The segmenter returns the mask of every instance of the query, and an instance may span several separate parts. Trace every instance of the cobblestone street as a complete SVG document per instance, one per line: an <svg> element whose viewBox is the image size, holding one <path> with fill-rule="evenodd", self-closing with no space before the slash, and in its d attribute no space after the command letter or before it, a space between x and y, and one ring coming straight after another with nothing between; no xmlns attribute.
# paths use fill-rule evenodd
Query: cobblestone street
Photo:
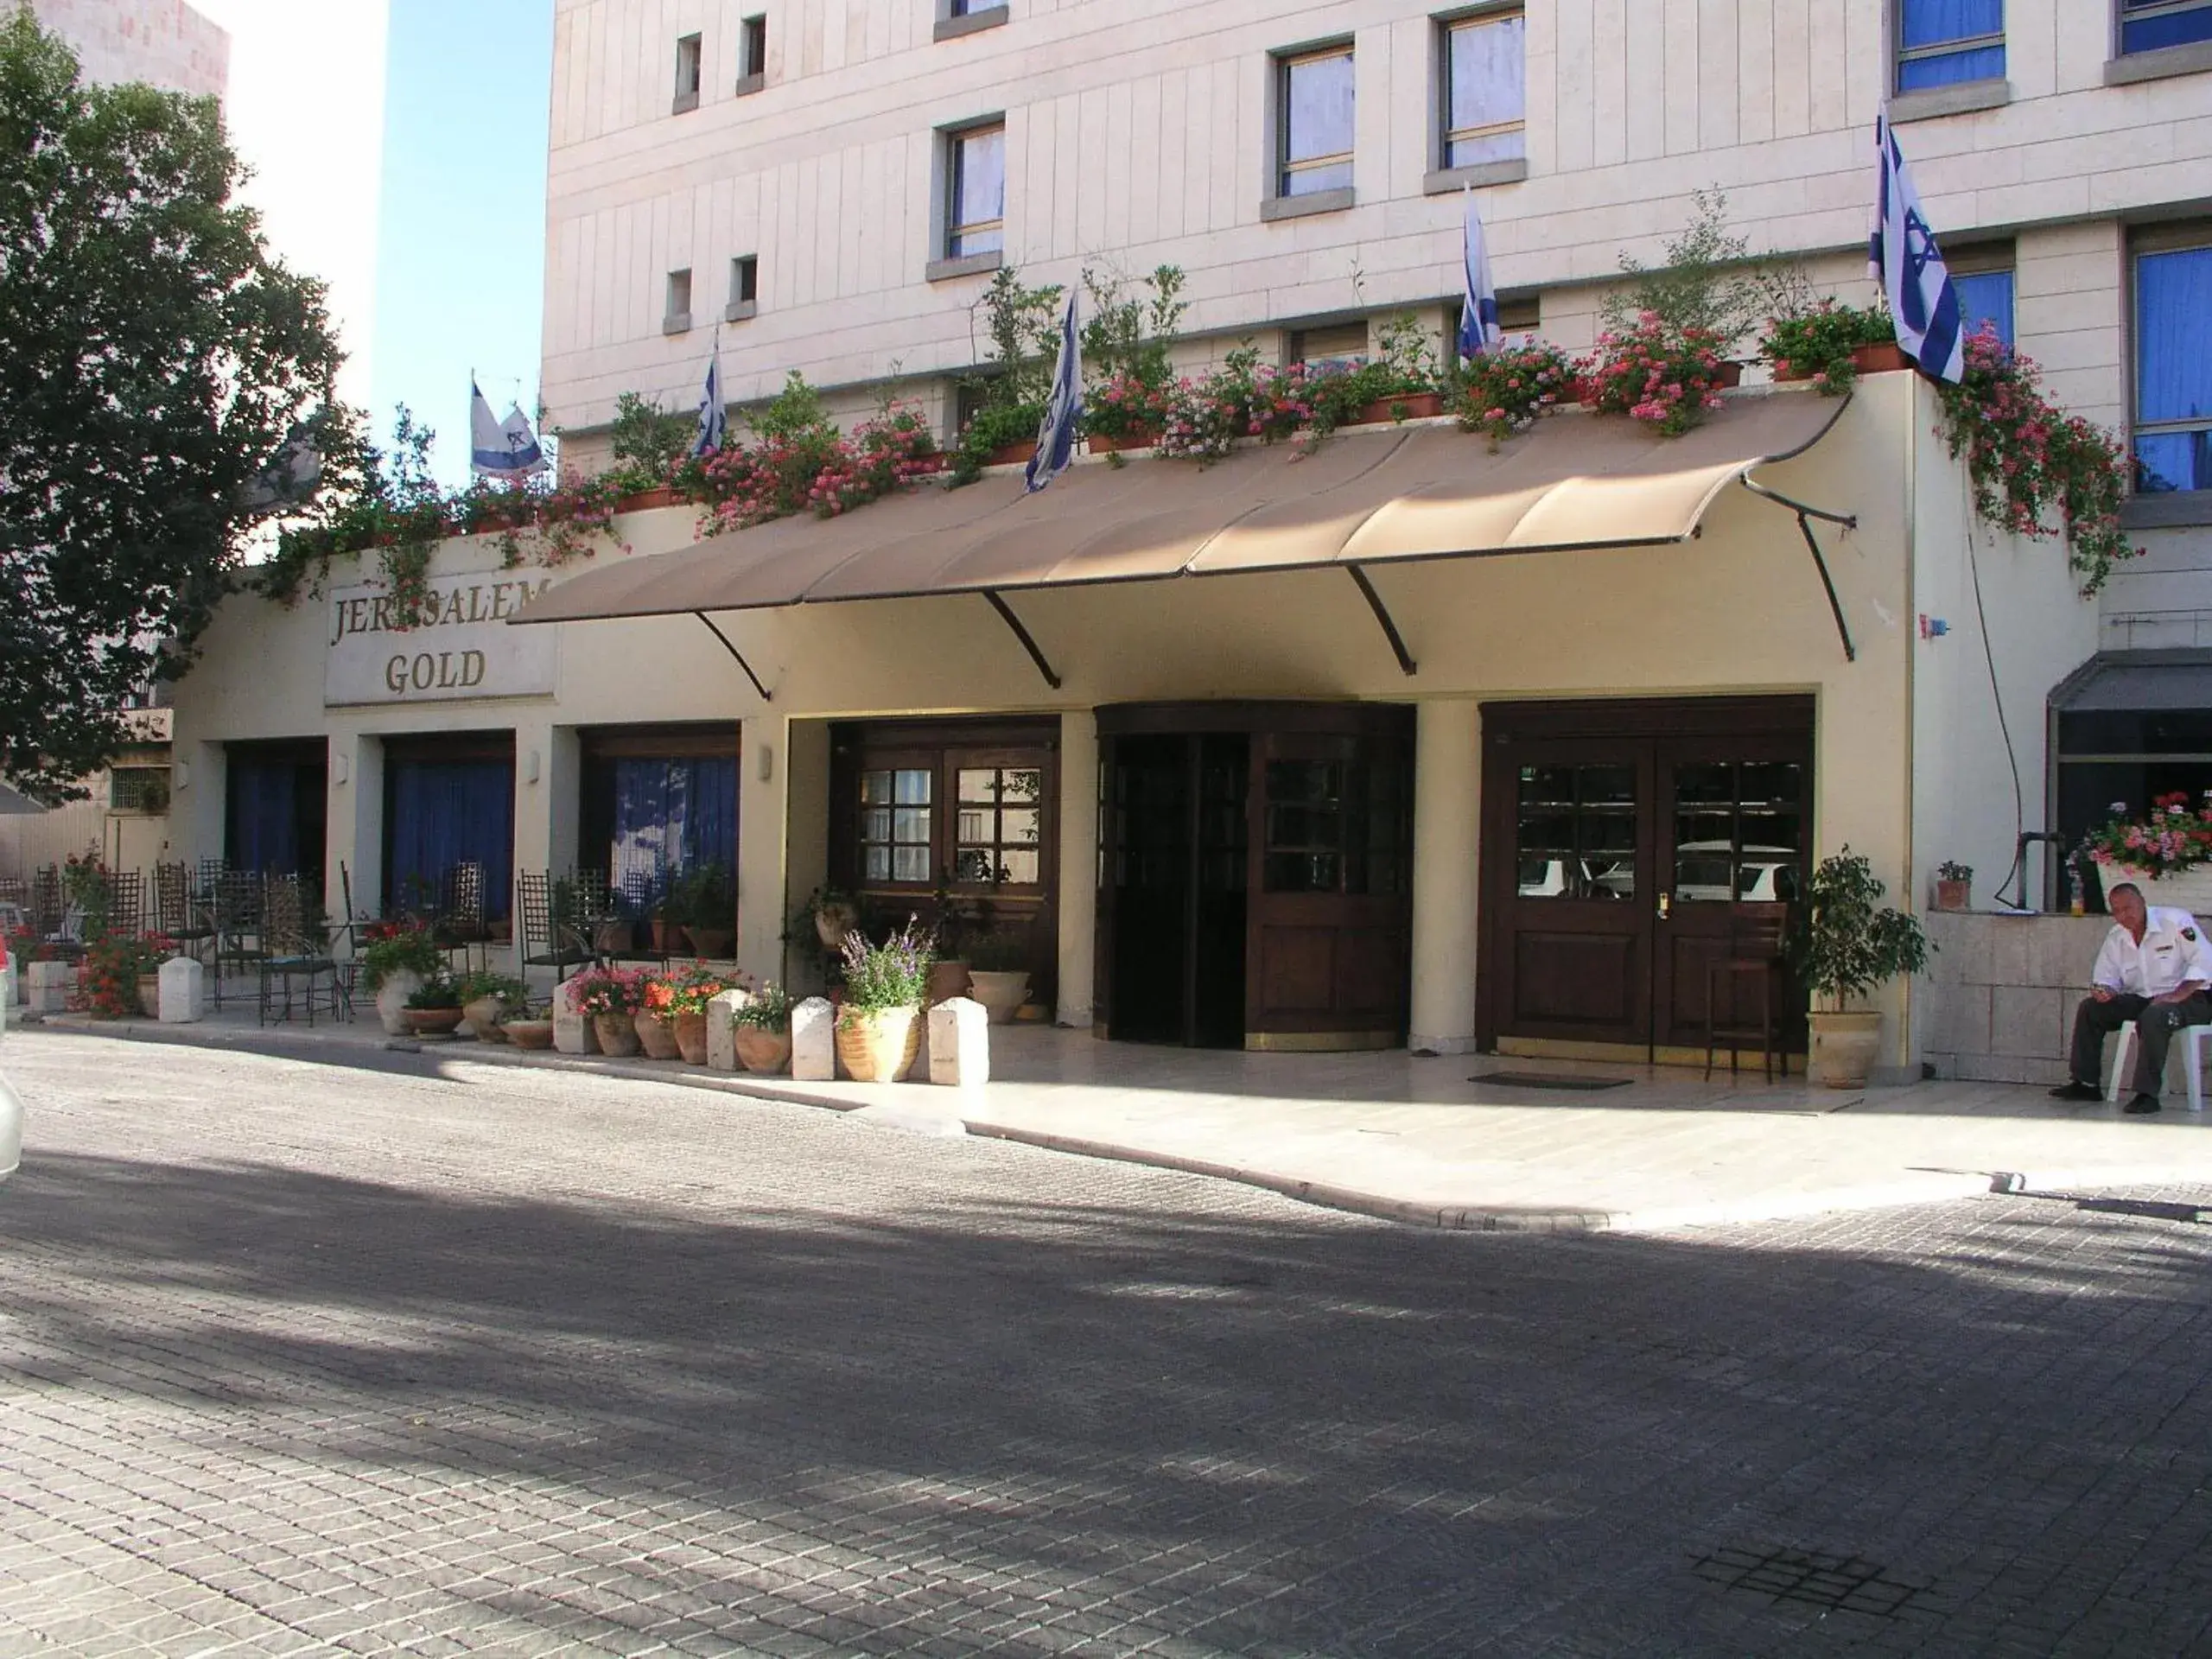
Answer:
<svg viewBox="0 0 2212 1659"><path fill-rule="evenodd" d="M1656 1236L1442 1234L1359 1220L1207 1179L972 1139L930 1139L803 1107L428 1055L357 1054L342 1065L17 1032L3 1062L32 1111L22 1174L0 1191L0 1654L855 1654L2142 1655L2212 1653L2212 1189L2045 1192Z"/></svg>

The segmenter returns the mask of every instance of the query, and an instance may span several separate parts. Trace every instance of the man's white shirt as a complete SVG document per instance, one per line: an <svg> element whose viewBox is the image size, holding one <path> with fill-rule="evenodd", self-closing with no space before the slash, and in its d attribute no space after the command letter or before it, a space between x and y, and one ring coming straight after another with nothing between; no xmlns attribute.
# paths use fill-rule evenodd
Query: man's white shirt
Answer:
<svg viewBox="0 0 2212 1659"><path fill-rule="evenodd" d="M2152 906L2148 908L2145 932L2139 945L2123 925L2113 925L2099 954L2093 973L2093 984L2115 991L2153 997L2170 992L2186 981L2212 982L2212 951L2208 951L2202 931L2190 911Z"/></svg>

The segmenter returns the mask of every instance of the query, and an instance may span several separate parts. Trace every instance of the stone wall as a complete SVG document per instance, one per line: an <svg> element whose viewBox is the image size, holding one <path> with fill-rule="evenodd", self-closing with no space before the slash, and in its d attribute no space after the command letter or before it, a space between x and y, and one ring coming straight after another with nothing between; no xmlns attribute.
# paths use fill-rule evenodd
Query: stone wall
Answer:
<svg viewBox="0 0 2212 1659"><path fill-rule="evenodd" d="M2086 992L2090 970L2111 923L2103 917L2031 916L1976 912L1961 913L1930 912L1923 918L1936 950L1929 977L1915 984L1915 1028L1922 1054L1938 1077L2054 1085L2066 1080L2066 1056L2075 1007Z"/></svg>

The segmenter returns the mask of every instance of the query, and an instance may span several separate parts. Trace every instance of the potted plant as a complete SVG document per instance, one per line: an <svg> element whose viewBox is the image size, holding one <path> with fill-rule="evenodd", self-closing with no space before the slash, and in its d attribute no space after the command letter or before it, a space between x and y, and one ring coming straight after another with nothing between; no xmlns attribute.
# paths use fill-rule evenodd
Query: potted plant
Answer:
<svg viewBox="0 0 2212 1659"><path fill-rule="evenodd" d="M733 1012L734 1039L737 1055L747 1071L771 1075L780 1072L788 1065L791 1051L791 1024L793 1000L784 988L772 982L762 986Z"/></svg>
<svg viewBox="0 0 2212 1659"><path fill-rule="evenodd" d="M1477 356L1458 372L1452 401L1462 429L1486 433L1493 454L1505 439L1531 426L1538 417L1574 400L1573 365L1563 352L1531 336L1520 346L1504 346Z"/></svg>
<svg viewBox="0 0 2212 1659"><path fill-rule="evenodd" d="M1600 334L1596 353L1576 362L1577 372L1588 379L1587 401L1601 412L1624 414L1649 425L1663 435L1676 437L1701 423L1707 412L1722 407L1719 389L1738 383L1741 368L1723 357L1726 341L1719 334L1694 327L1671 327L1656 312L1646 311L1624 332Z"/></svg>
<svg viewBox="0 0 2212 1659"><path fill-rule="evenodd" d="M708 1039L708 1005L712 998L730 988L728 979L696 964L658 981L649 990L649 999L655 988L663 993L664 1007L660 1011L670 1024L678 1054L685 1063L695 1065L707 1065Z"/></svg>
<svg viewBox="0 0 2212 1659"><path fill-rule="evenodd" d="M442 971L445 959L426 925L415 921L385 921L369 925L361 952L361 979L372 994L381 1025L387 1034L407 1035L411 1029L405 1016L410 997L431 976Z"/></svg>
<svg viewBox="0 0 2212 1659"><path fill-rule="evenodd" d="M1773 365L1777 381L1809 380L1825 395L1837 395L1848 389L1860 372L1874 372L1907 366L1895 340L1895 323L1886 309L1854 308L1824 298L1817 305L1796 315L1773 319L1758 351Z"/></svg>
<svg viewBox="0 0 2212 1659"><path fill-rule="evenodd" d="M646 1058L658 1059L678 1058L681 1050L675 1033L676 988L682 976L678 973L642 975L638 1003L633 1011L633 1029Z"/></svg>
<svg viewBox="0 0 2212 1659"><path fill-rule="evenodd" d="M685 925L694 953L702 957L727 959L734 942L736 897L727 872L718 862L708 861L695 867L685 877L683 900Z"/></svg>
<svg viewBox="0 0 2212 1659"><path fill-rule="evenodd" d="M829 952L841 951L846 937L858 927L860 918L858 906L849 894L827 885L817 888L809 899L803 912L811 922L823 950Z"/></svg>
<svg viewBox="0 0 2212 1659"><path fill-rule="evenodd" d="M429 978L405 999L404 1016L410 1033L416 1037L450 1035L461 1023L464 1014L457 985L442 971Z"/></svg>
<svg viewBox="0 0 2212 1659"><path fill-rule="evenodd" d="M1952 861L1945 861L1938 865L1934 909L1947 912L1962 912L1969 908L1972 868Z"/></svg>
<svg viewBox="0 0 2212 1659"><path fill-rule="evenodd" d="M918 1054L931 951L917 918L910 918L906 925L878 946L857 931L848 934L842 944L843 995L834 1029L837 1061L855 1081L895 1082L906 1078Z"/></svg>
<svg viewBox="0 0 2212 1659"><path fill-rule="evenodd" d="M991 1024L1010 1024L1028 999L1032 976L1027 938L1018 930L995 928L978 938L969 946L970 995L987 1009Z"/></svg>
<svg viewBox="0 0 2212 1659"><path fill-rule="evenodd" d="M505 1039L518 1048L536 1051L550 1050L553 1044L554 1025L550 1008L518 1003L501 1021L500 1029Z"/></svg>
<svg viewBox="0 0 2212 1659"><path fill-rule="evenodd" d="M637 1055L640 1043L634 1019L641 1000L645 976L640 970L596 967L575 976L569 984L571 1011L590 1019L602 1052L615 1058Z"/></svg>
<svg viewBox="0 0 2212 1659"><path fill-rule="evenodd" d="M963 953L963 944L975 920L979 919L963 910L949 888L946 873L940 869L938 886L933 896L935 918L928 936L931 957L925 1003L927 1007L966 994L969 988L969 965Z"/></svg>
<svg viewBox="0 0 2212 1659"><path fill-rule="evenodd" d="M1879 1046L1882 1016L1878 1009L1847 1010L1846 1004L1898 976L1919 971L1925 966L1929 947L1917 919L1893 909L1876 907L1886 889L1872 873L1870 861L1846 847L1821 862L1807 886L1801 918L1792 936L1789 953L1792 967L1814 998L1808 1076L1833 1088L1864 1087Z"/></svg>
<svg viewBox="0 0 2212 1659"><path fill-rule="evenodd" d="M2107 891L2118 883L2129 880L2143 887L2145 901L2196 911L2212 908L2212 791L2208 792L2202 807L2192 810L2187 793L2177 791L2155 798L2146 817L2129 817L2125 802L2111 803L2112 818L2089 833L2082 844L2097 862L2101 887Z"/></svg>
<svg viewBox="0 0 2212 1659"><path fill-rule="evenodd" d="M649 922L651 946L655 952L664 954L671 950L675 932L684 924L684 878L679 870L665 872L664 885L658 898L651 906Z"/></svg>
<svg viewBox="0 0 2212 1659"><path fill-rule="evenodd" d="M471 1031L480 1040L494 1043L506 1040L502 1029L502 1019L510 1009L520 1009L527 1001L527 988L520 980L487 971L473 971L462 976L457 986L465 1017Z"/></svg>

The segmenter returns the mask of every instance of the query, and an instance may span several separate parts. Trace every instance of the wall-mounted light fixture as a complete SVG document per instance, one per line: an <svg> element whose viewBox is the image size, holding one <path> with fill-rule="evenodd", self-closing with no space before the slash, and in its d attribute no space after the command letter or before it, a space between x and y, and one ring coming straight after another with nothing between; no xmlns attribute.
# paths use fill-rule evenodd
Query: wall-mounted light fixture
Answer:
<svg viewBox="0 0 2212 1659"><path fill-rule="evenodd" d="M540 759L538 752L533 749L524 753L523 766L523 774L525 783L533 785L538 782L540 774Z"/></svg>
<svg viewBox="0 0 2212 1659"><path fill-rule="evenodd" d="M188 763L181 760L174 761L172 767L172 785L174 790L181 791L189 787L191 773Z"/></svg>
<svg viewBox="0 0 2212 1659"><path fill-rule="evenodd" d="M343 786L349 781L350 771L349 758L344 752L339 752L333 756L332 762L331 777L334 785Z"/></svg>
<svg viewBox="0 0 2212 1659"><path fill-rule="evenodd" d="M774 770L774 750L772 745L761 744L758 751L758 777L760 781L765 783L772 779Z"/></svg>

